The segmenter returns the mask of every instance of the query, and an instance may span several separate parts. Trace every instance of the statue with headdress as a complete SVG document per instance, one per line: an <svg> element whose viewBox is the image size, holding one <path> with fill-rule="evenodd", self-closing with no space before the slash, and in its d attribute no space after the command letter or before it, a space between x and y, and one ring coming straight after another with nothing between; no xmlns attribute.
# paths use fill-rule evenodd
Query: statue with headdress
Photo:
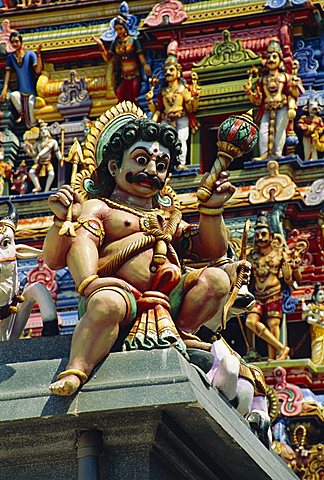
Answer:
<svg viewBox="0 0 324 480"><path fill-rule="evenodd" d="M214 331L224 328L239 288L249 280L249 266L244 259L232 263L226 258L227 246L227 234L222 214L225 204L236 189L229 181L225 167L233 156L255 136L256 130L243 116L227 122L222 143L223 150L228 149L229 153L215 163L213 172L201 195L199 225L190 225L183 221L176 195L168 184L172 170L177 166L182 146L175 127L150 120L136 105L125 101L101 115L92 125L82 148L76 139L66 160L72 163L71 184L63 186L49 197L49 204L54 216L54 223L47 235L44 244L44 257L50 268L59 269L68 265L80 296L79 311L81 318L74 332L69 361L67 367L50 387L53 393L59 395L72 395L86 381L94 368L113 348L131 350L175 347L185 356L188 342L195 342L194 333L204 324ZM203 259L203 267L185 269L183 259ZM236 145L226 142L227 135ZM229 126L235 123L235 133Z"/></svg>
<svg viewBox="0 0 324 480"><path fill-rule="evenodd" d="M254 68L251 69L249 78L244 87L247 95L252 104L259 107L260 127L259 144L260 156L255 160L265 160L269 158L279 158L283 156L283 151L286 141L286 130L289 129L289 133L292 137L293 129L293 122L296 116L297 109L296 100L304 91L301 80L295 71L289 75L285 70L283 53L278 39L274 38L270 40L267 50L264 68L261 72ZM253 84L253 78L256 73L256 80Z"/></svg>
<svg viewBox="0 0 324 480"><path fill-rule="evenodd" d="M147 63L140 43L137 37L138 33L136 16L130 15L127 2L123 1L120 5L119 14L110 21L110 29L106 32L100 38L93 36L93 40L98 44L102 56L105 62L113 61L114 69L114 87L117 98L119 102L126 101L137 102L140 91L141 75L142 66L146 75L151 75L151 68ZM108 50L106 47L107 42L111 42Z"/></svg>
<svg viewBox="0 0 324 480"><path fill-rule="evenodd" d="M307 321L310 326L311 346L311 358L314 363L318 365L324 365L324 289L320 283L316 283L313 292L310 302L306 304L304 300L302 302L302 319Z"/></svg>
<svg viewBox="0 0 324 480"><path fill-rule="evenodd" d="M280 326L283 315L283 283L289 286L293 285L294 281L300 281L299 263L298 259L294 259L289 250L285 244L285 240L280 234L272 233L267 212L261 212L258 216L255 226L254 247L247 257L252 265L252 280L251 290L255 297L256 302L252 309L248 312L246 320L246 326L256 335L265 341L268 346L268 358L283 360L287 358L289 353L289 347L280 341Z"/></svg>
<svg viewBox="0 0 324 480"><path fill-rule="evenodd" d="M33 159L34 163L29 172L29 176L34 186L33 193L43 191L40 182L40 178L46 177L45 191L49 191L54 180L55 174L52 162L52 156L55 156L59 163L62 159L62 155L57 140L52 138L47 122L46 123L39 119L39 127L33 129L38 132L38 136L33 144L26 139L31 135L29 131L25 132L24 137L24 151Z"/></svg>
<svg viewBox="0 0 324 480"><path fill-rule="evenodd" d="M318 160L318 152L324 152L324 143L323 139L324 123L320 114L323 110L317 98L313 97L308 99L307 104L301 109L305 112L299 119L297 125L302 132L303 138L304 160Z"/></svg>
<svg viewBox="0 0 324 480"><path fill-rule="evenodd" d="M200 88L198 86L196 77L193 78L193 84L189 87L182 77L182 68L178 60L178 43L174 40L169 43L167 51L167 58L164 64L164 69L166 85L162 87L157 97L157 102L153 101L154 92L157 82L152 78L150 91L146 94L146 98L149 108L153 115L153 119L160 122L174 126L177 130L182 146L182 152L179 159L180 163L178 169L185 169L187 152L187 143L189 136L189 126L194 133L198 128L198 123L193 113L198 109Z"/></svg>

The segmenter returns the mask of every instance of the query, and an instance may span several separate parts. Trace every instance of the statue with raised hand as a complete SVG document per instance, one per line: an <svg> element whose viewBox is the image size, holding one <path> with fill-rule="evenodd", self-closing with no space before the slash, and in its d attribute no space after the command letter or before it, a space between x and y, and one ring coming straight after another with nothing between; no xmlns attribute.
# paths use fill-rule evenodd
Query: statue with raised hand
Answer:
<svg viewBox="0 0 324 480"><path fill-rule="evenodd" d="M176 130L171 126L157 123L146 118L139 108L129 102L123 102L105 113L93 124L84 144L83 155L79 151L78 160L84 168L78 173L73 187L66 185L49 197L49 205L54 214L54 223L47 235L44 245L44 256L50 268L59 269L68 265L80 296L80 320L74 332L68 365L50 387L53 393L59 395L72 395L87 379L98 363L114 348L137 349L164 348L173 346L186 356L186 340L205 323L214 331L225 327L224 307L239 276L241 283L248 283L249 266L242 262L230 262L226 259L227 235L222 214L225 204L234 193L235 187L230 183L227 172L221 172L208 186L208 193L199 207L200 217L199 225L193 226L184 222L174 193L167 183L173 168L177 165L181 147ZM209 259L205 267L183 271L182 260L191 256ZM74 223L74 230L65 227L68 213L68 223Z"/></svg>

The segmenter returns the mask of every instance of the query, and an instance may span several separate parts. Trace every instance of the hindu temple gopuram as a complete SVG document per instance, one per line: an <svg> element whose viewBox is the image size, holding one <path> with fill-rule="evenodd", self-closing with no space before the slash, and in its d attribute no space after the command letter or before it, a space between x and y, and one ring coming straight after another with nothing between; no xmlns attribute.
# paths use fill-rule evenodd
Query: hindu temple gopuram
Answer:
<svg viewBox="0 0 324 480"><path fill-rule="evenodd" d="M0 0L0 438L0 480L181 480L324 480L324 0L128 0Z"/></svg>

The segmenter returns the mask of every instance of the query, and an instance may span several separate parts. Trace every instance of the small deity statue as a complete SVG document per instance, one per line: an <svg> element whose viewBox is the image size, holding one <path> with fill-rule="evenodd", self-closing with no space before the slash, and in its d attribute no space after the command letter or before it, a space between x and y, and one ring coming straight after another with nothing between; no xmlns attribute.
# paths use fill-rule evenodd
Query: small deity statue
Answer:
<svg viewBox="0 0 324 480"><path fill-rule="evenodd" d="M304 299L302 303L302 318L310 324L311 346L311 358L314 363L318 365L324 365L324 289L320 283L316 283L310 303L306 305Z"/></svg>
<svg viewBox="0 0 324 480"><path fill-rule="evenodd" d="M17 32L12 32L9 39L11 47L15 50L7 56L6 63L6 71L4 85L0 97L0 103L4 101L7 97L8 89L12 71L16 71L17 81L17 91L11 92L10 99L17 111L19 115L18 121L21 121L24 116L26 128L30 128L36 124L34 113L36 94L36 85L37 75L41 74L42 68L41 49L43 45L38 45L37 50L37 54L24 48L22 36Z"/></svg>
<svg viewBox="0 0 324 480"><path fill-rule="evenodd" d="M155 82L152 82L152 88L146 95L146 99L151 112L153 113L153 120L174 126L177 129L182 148L182 152L179 158L180 162L178 169L182 170L186 168L187 142L189 135L190 116L198 109L199 99L199 88L195 77L191 90L186 84L182 77L182 72L181 65L178 63L177 56L178 45L176 41L172 41L168 47L168 56L164 65L165 79L168 85L162 88L158 95L157 102L154 103L153 98L155 86Z"/></svg>
<svg viewBox="0 0 324 480"><path fill-rule="evenodd" d="M40 192L42 189L38 178L47 176L45 188L45 192L49 191L55 177L54 168L52 162L52 154L54 154L57 160L61 163L62 155L57 140L53 139L46 123L39 120L39 136L33 145L25 139L24 146L24 150L35 162L29 171L29 176L34 186L33 193Z"/></svg>
<svg viewBox="0 0 324 480"><path fill-rule="evenodd" d="M28 187L28 172L26 162L23 160L19 165L17 169L13 172L12 185L11 189L16 193L20 195L25 194L27 193Z"/></svg>
<svg viewBox="0 0 324 480"><path fill-rule="evenodd" d="M14 48L12 47L9 38L10 40L10 35L14 30L11 29L10 24L10 20L8 19L4 19L1 24L0 37L0 53L1 55L5 55L14 52Z"/></svg>
<svg viewBox="0 0 324 480"><path fill-rule="evenodd" d="M236 189L229 181L227 172L223 172L210 188L210 196L199 206L200 216L199 226L191 226L183 221L172 189L166 183L170 173L178 161L181 145L175 128L146 118L141 110L129 102L123 102L105 113L95 121L85 142L84 151L76 141L69 155L74 167L80 159L81 163L94 166L88 176L82 171L76 177L73 169L71 183L76 187L65 185L49 198L49 205L55 216L53 225L47 235L44 244L44 258L49 267L55 269L69 267L80 295L80 313L82 317L74 331L69 362L66 369L50 387L53 393L59 395L72 395L84 383L97 364L108 354L116 341L121 346L125 340L126 348L137 348L143 344L150 348L173 345L184 353L184 338L205 324L214 331L225 325L224 310L231 288L235 284L238 275L246 285L249 275L249 267L242 262L212 261L212 266L187 271L183 277L179 258L194 255L206 259L224 259L227 249L227 235L222 213L225 204ZM78 193L87 194L83 203Z"/></svg>
<svg viewBox="0 0 324 480"><path fill-rule="evenodd" d="M151 68L146 62L139 40L134 36L129 33L127 18L127 12L121 13L110 22L111 27L114 31L116 36L111 43L108 52L101 38L93 36L92 38L99 46L102 56L105 62L113 60L114 64L114 74L115 92L119 102L126 100L136 103L140 92L141 75L140 71L141 65L144 69L146 76L151 76ZM121 3L126 5L126 1Z"/></svg>
<svg viewBox="0 0 324 480"><path fill-rule="evenodd" d="M270 228L267 216L267 212L261 212L257 219L255 227L254 247L248 256L248 260L252 263L252 285L251 289L257 302L248 314L246 320L246 326L255 334L264 340L268 345L268 355L269 359L285 360L288 356L290 350L288 346L280 342L280 325L283 314L282 307L283 294L281 281L284 281L288 286L292 286L294 281L301 281L298 259L293 259L290 253L283 243L282 237L278 234L272 234ZM277 358L278 349L281 352Z"/></svg>
<svg viewBox="0 0 324 480"><path fill-rule="evenodd" d="M78 78L76 70L70 70L70 79L65 79L61 87L61 92L58 97L58 104L67 105L65 104L81 103L90 99L89 94L86 88L86 83L84 78Z"/></svg>
<svg viewBox="0 0 324 480"><path fill-rule="evenodd" d="M303 91L301 80L295 73L291 75L285 72L283 53L278 39L272 39L269 43L264 69L260 79L259 69L251 68L249 78L244 88L249 99L252 103L260 108L261 117L259 141L260 156L255 160L264 160L274 157L282 157L286 139L286 130L289 124L296 117L296 100ZM252 78L257 73L257 80L252 86Z"/></svg>
<svg viewBox="0 0 324 480"><path fill-rule="evenodd" d="M318 160L318 153L317 144L314 138L316 133L318 139L324 129L324 123L322 119L318 114L323 110L316 98L308 99L307 105L304 106L302 110L308 113L301 116L297 124L298 128L303 132L303 140L304 156L305 160Z"/></svg>
<svg viewBox="0 0 324 480"><path fill-rule="evenodd" d="M12 162L5 161L4 148L1 144L0 149L0 197L3 196L8 196L10 192L10 183L12 176L12 170L13 166Z"/></svg>

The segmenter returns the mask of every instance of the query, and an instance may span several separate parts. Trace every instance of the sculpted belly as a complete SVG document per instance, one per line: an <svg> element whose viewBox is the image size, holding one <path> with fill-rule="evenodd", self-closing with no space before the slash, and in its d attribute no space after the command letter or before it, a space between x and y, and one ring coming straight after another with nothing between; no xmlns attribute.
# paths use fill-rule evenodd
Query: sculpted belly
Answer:
<svg viewBox="0 0 324 480"><path fill-rule="evenodd" d="M115 276L128 282L140 290L144 291L150 288L152 278L152 274L150 272L150 266L153 256L153 249L151 248L143 252L135 254L131 259L124 263L114 275ZM99 268L113 256L123 250L127 246L138 240L142 239L144 236L142 232L138 232L105 245L100 254L99 265L98 263Z"/></svg>

